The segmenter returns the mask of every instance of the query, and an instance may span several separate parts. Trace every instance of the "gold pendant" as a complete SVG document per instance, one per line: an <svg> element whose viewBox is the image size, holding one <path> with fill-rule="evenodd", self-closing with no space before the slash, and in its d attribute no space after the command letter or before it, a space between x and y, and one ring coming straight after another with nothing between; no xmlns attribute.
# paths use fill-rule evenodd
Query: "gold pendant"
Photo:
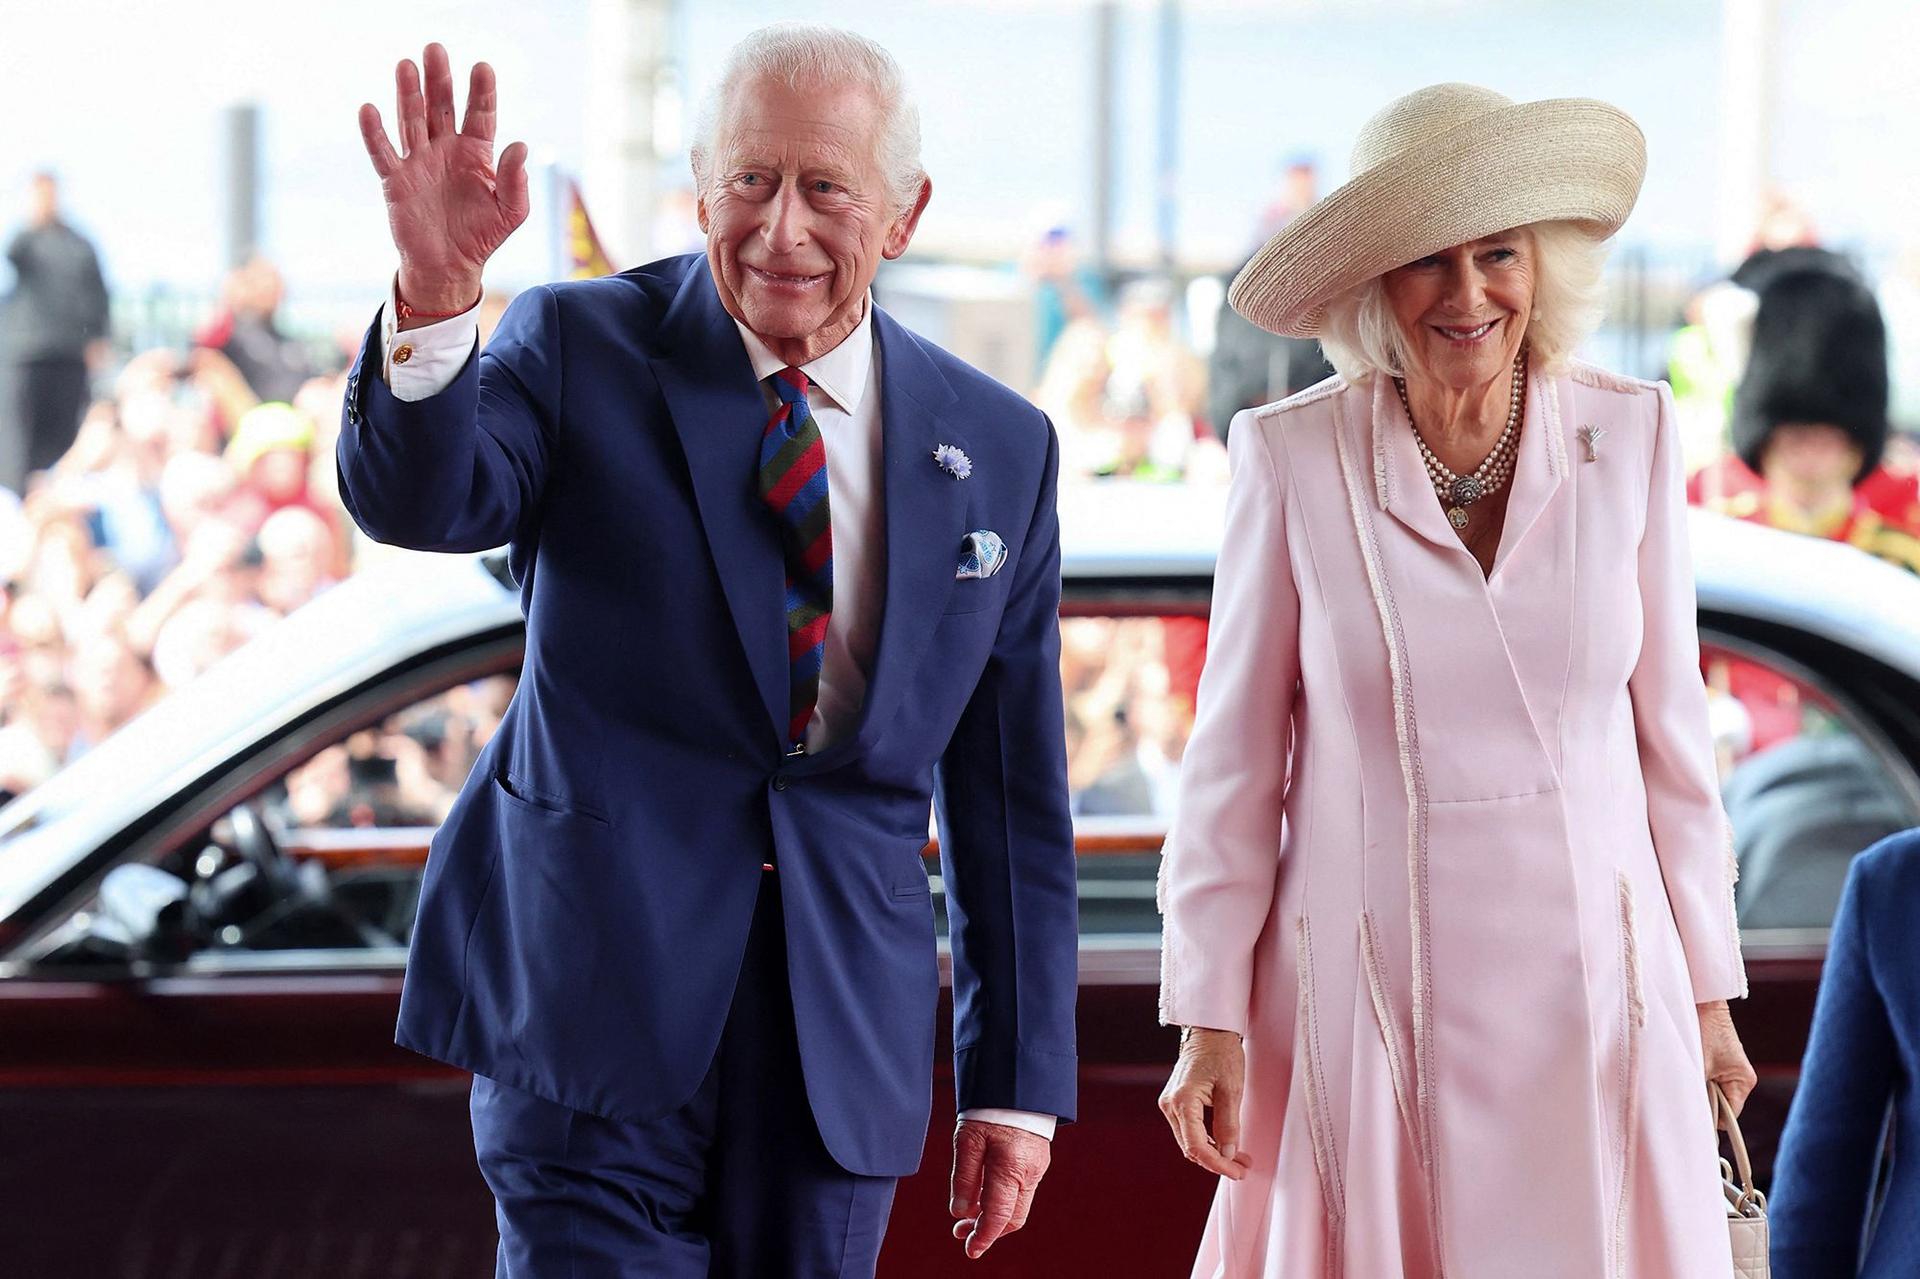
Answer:
<svg viewBox="0 0 1920 1279"><path fill-rule="evenodd" d="M1457 506L1448 509L1447 516L1452 526L1456 529L1464 529L1468 522L1468 513L1464 508Z"/></svg>

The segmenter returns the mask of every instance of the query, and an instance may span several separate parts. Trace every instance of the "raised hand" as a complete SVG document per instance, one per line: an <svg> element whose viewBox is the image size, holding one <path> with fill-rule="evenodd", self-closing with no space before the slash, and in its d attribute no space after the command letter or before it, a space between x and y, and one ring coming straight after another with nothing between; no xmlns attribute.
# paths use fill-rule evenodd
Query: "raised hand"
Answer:
<svg viewBox="0 0 1920 1279"><path fill-rule="evenodd" d="M395 151L376 108L369 102L359 108L359 122L366 149L382 184L392 237L400 258L399 290L406 303L423 312L458 312L477 301L484 263L529 213L525 144L514 142L501 153L496 170L493 153L497 100L494 72L486 62L472 67L464 122L456 130L451 70L445 47L433 42L424 51L425 84L413 62L405 59L396 68L397 117L404 154Z"/></svg>

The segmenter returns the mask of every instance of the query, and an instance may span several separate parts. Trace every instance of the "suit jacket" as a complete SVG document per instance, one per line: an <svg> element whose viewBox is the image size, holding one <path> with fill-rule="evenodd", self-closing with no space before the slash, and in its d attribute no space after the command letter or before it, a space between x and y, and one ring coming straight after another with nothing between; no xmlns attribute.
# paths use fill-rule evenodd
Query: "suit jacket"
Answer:
<svg viewBox="0 0 1920 1279"><path fill-rule="evenodd" d="M1920 1043L1920 849L1920 829L1883 839L1853 861L1835 917L1802 1073L1783 1136L1770 1204L1773 1267L1776 1279L1821 1277L1887 1279L1920 1273ZM1880 1156L1891 1105L1894 1155L1891 1170L1882 1169ZM1880 1172L1886 1172L1887 1191L1874 1223L1868 1218Z"/></svg>
<svg viewBox="0 0 1920 1279"><path fill-rule="evenodd" d="M1248 1051L1241 1147L1254 1161L1249 1177L1222 1185L1195 1273L1503 1276L1724 1275L1731 1268L1694 1004L1744 993L1726 822L1720 804L1698 649L1678 435L1667 389L1576 363L1559 375L1531 371L1507 509L1490 578L1463 546L1434 493L1391 379L1328 383L1235 420L1228 445L1235 462L1205 666L1164 868L1163 1018L1244 1032Z"/></svg>
<svg viewBox="0 0 1920 1279"><path fill-rule="evenodd" d="M753 481L768 413L735 326L720 304L704 259L694 254L604 278L529 289L512 303L486 348L444 393L411 404L394 399L379 375L380 335L370 332L350 379L338 457L342 499L375 539L425 550L471 551L507 543L528 626L525 665L513 702L432 845L402 1002L399 1043L567 1106L633 1122L656 1118L690 1098L710 1065L729 1006L764 862L778 863L799 1042L810 1100L828 1151L853 1173L901 1176L918 1166L929 1111L938 971L929 886L920 861L931 799L937 803L954 968L958 1104L1074 1114L1077 909L1058 667L1057 446L1049 422L1020 397L877 312L874 326L882 372L886 600L863 712L853 733L809 758L782 757L789 690L782 545ZM1008 564L988 579L954 580L966 533L985 528L1005 539ZM959 481L933 460L939 443L967 451L973 474Z"/></svg>

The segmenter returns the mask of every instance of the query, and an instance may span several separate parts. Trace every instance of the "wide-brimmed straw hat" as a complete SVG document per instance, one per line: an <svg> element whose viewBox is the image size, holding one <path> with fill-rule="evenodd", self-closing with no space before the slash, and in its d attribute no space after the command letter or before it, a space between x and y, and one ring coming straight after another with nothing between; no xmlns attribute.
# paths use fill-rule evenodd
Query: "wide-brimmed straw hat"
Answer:
<svg viewBox="0 0 1920 1279"><path fill-rule="evenodd" d="M1238 273L1228 294L1236 311L1264 329L1287 336L1317 336L1327 301L1385 272L1441 250L1529 223L1565 220L1598 240L1613 235L1635 204L1645 172L1645 139L1632 118L1616 107L1592 99L1555 99L1516 104L1496 91L1450 82L1424 88L1394 101L1366 123L1353 149L1350 180L1290 222Z"/></svg>

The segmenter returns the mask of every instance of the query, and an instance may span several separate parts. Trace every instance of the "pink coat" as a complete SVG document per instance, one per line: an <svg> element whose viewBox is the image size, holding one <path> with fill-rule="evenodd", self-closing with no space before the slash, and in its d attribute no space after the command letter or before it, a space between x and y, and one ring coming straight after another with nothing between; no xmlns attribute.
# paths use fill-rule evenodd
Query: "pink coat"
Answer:
<svg viewBox="0 0 1920 1279"><path fill-rule="evenodd" d="M1679 446L1668 388L1576 365L1560 377L1531 376L1510 505L1490 580L1456 538L1428 482L1391 382L1329 382L1275 406L1239 414L1230 433L1234 475L1215 588L1210 648L1163 868L1163 1021L1243 1031L1249 1068L1242 1137L1253 1171L1219 1188L1193 1275L1216 1278L1695 1279L1732 1273L1694 1004L1746 993L1732 901L1733 867L1699 669ZM1592 458L1580 432L1600 427Z"/></svg>

